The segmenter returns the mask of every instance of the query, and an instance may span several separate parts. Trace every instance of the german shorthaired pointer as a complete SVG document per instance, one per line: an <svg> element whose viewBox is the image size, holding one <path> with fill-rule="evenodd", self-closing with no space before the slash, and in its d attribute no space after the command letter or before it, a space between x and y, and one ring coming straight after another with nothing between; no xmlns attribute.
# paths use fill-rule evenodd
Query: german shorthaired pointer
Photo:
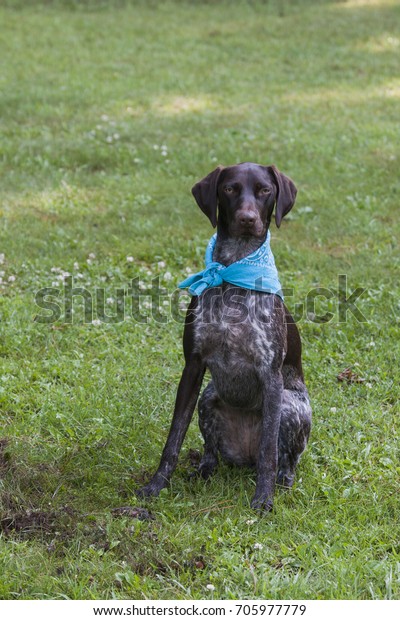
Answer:
<svg viewBox="0 0 400 620"><path fill-rule="evenodd" d="M157 495L167 484L176 466L179 453L199 395L205 370L209 370L212 377L199 399L199 424L204 440L204 454L199 465L199 473L206 479L213 473L218 463L218 453L227 462L238 465L255 466L257 474L255 494L251 504L256 509L271 510L276 482L285 487L292 487L297 463L306 446L311 426L311 409L302 369L300 336L294 321L278 295L246 289L224 282L192 297L187 313L183 339L185 365L179 385L171 427L158 469L149 483L137 492L142 496ZM294 203L297 191L293 181L272 166L244 163L234 166L217 168L194 186L192 192L200 208L217 228L217 237L212 260L227 266L244 258L262 246L266 239L274 207L277 228Z"/></svg>

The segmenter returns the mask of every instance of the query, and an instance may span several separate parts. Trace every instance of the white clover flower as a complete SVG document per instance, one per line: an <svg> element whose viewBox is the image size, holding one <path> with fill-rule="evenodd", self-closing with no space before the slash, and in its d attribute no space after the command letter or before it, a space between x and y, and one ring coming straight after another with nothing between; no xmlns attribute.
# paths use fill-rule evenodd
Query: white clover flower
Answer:
<svg viewBox="0 0 400 620"><path fill-rule="evenodd" d="M250 519L246 521L246 524L249 525L253 525L256 521L255 519Z"/></svg>
<svg viewBox="0 0 400 620"><path fill-rule="evenodd" d="M3 284L3 279L4 278L0 277L0 284Z"/></svg>
<svg viewBox="0 0 400 620"><path fill-rule="evenodd" d="M0 264L3 264L5 260L5 255L4 253L0 253Z"/></svg>
<svg viewBox="0 0 400 620"><path fill-rule="evenodd" d="M92 265L92 261L93 262L89 257L86 261L86 262L88 265Z"/></svg>
<svg viewBox="0 0 400 620"><path fill-rule="evenodd" d="M263 549L263 545L260 543L255 543L253 547L256 550L261 550Z"/></svg>
<svg viewBox="0 0 400 620"><path fill-rule="evenodd" d="M90 254L89 252L88 258L91 259L95 259L96 257L95 253L91 252Z"/></svg>
<svg viewBox="0 0 400 620"><path fill-rule="evenodd" d="M161 269L166 267L166 265L165 261L159 261L157 264L157 266Z"/></svg>
<svg viewBox="0 0 400 620"><path fill-rule="evenodd" d="M107 136L106 138L106 142L108 143L112 143L113 141L113 137L111 136Z"/></svg>
<svg viewBox="0 0 400 620"><path fill-rule="evenodd" d="M116 133L114 133L112 137L113 137L114 140L119 140L120 138L120 134Z"/></svg>
<svg viewBox="0 0 400 620"><path fill-rule="evenodd" d="M331 407L330 411L333 413L336 413L337 412L337 408L335 407Z"/></svg>
<svg viewBox="0 0 400 620"><path fill-rule="evenodd" d="M77 273L76 276L76 278L81 279L85 278L83 277L85 276L81 273Z"/></svg>
<svg viewBox="0 0 400 620"><path fill-rule="evenodd" d="M153 148L154 150L158 150L159 149L159 145L155 144L154 143Z"/></svg>
<svg viewBox="0 0 400 620"><path fill-rule="evenodd" d="M132 256L128 256L127 255L126 260L129 263L133 263L134 261L134 257Z"/></svg>
<svg viewBox="0 0 400 620"><path fill-rule="evenodd" d="M62 270L60 268L56 267L52 267L51 270L52 273L58 273Z"/></svg>
<svg viewBox="0 0 400 620"><path fill-rule="evenodd" d="M107 122L109 120L109 116L107 114L103 114L101 117L101 119L103 122Z"/></svg>
<svg viewBox="0 0 400 620"><path fill-rule="evenodd" d="M215 590L215 586L212 584L207 584L206 587L206 589L210 590L208 591L213 591Z"/></svg>
<svg viewBox="0 0 400 620"><path fill-rule="evenodd" d="M114 303L114 298L110 297L106 299L106 303L109 305L115 304Z"/></svg>
<svg viewBox="0 0 400 620"><path fill-rule="evenodd" d="M0 277L4 277L5 273L5 271L0 271Z"/></svg>
<svg viewBox="0 0 400 620"><path fill-rule="evenodd" d="M164 274L164 280L168 281L172 280L172 275L169 271Z"/></svg>
<svg viewBox="0 0 400 620"><path fill-rule="evenodd" d="M92 321L92 325L97 327L101 325L101 320L99 319L95 319L93 320Z"/></svg>
<svg viewBox="0 0 400 620"><path fill-rule="evenodd" d="M79 268L79 264L78 262L74 262L73 268L76 270L80 269Z"/></svg>

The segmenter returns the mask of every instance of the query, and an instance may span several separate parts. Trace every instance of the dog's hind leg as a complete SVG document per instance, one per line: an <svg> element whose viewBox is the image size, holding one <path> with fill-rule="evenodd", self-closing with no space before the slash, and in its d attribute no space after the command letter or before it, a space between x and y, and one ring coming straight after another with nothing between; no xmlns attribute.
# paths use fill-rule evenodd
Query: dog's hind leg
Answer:
<svg viewBox="0 0 400 620"><path fill-rule="evenodd" d="M219 399L217 395L212 381L211 380L204 390L199 400L198 406L199 420L199 427L204 439L204 451L203 456L198 467L198 471L201 476L206 479L210 477L213 473L218 464L218 443L217 418L215 414L215 408Z"/></svg>
<svg viewBox="0 0 400 620"><path fill-rule="evenodd" d="M293 318L286 309L287 335L287 351L282 370L284 385L278 444L278 467L277 484L287 487L293 486L295 470L301 455L306 447L310 433L312 412L308 393L304 381L301 359L301 342L299 333Z"/></svg>
<svg viewBox="0 0 400 620"><path fill-rule="evenodd" d="M295 473L295 469L299 461L301 455L306 447L310 432L311 426L311 407L307 390L304 385L304 389L284 389L278 443L278 467L277 484L290 488L293 484Z"/></svg>

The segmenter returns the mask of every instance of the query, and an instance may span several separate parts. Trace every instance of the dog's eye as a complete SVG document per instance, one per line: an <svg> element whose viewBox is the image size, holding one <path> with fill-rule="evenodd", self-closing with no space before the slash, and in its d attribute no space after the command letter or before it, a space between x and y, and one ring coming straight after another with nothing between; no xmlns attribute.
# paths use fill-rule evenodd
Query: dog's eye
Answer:
<svg viewBox="0 0 400 620"><path fill-rule="evenodd" d="M265 187L262 187L259 189L259 193L262 195L266 195L270 194L271 190L269 188Z"/></svg>
<svg viewBox="0 0 400 620"><path fill-rule="evenodd" d="M234 188L231 186L225 186L224 189L225 193L230 194L234 192Z"/></svg>

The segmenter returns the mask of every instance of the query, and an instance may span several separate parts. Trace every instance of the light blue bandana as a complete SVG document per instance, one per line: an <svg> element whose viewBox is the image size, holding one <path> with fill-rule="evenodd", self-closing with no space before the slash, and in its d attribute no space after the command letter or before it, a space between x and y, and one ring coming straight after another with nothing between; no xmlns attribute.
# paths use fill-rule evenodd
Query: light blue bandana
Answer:
<svg viewBox="0 0 400 620"><path fill-rule="evenodd" d="M218 286L225 282L243 288L268 293L278 294L283 300L283 295L274 258L270 246L270 232L268 231L266 239L262 246L247 256L227 266L213 260L213 254L216 243L217 233L212 236L206 249L205 260L206 268L202 271L190 276L179 284L179 288L189 288L189 292L195 296L200 295L205 289Z"/></svg>

